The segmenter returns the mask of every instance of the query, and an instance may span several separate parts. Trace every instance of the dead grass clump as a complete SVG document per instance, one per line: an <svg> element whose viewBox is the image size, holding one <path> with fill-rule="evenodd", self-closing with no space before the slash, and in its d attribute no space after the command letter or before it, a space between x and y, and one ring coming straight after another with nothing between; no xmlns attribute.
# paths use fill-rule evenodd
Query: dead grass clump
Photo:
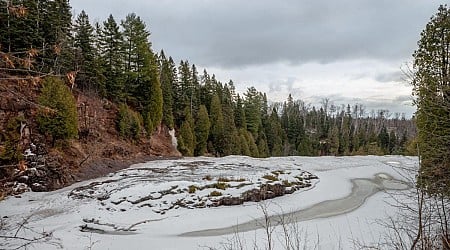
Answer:
<svg viewBox="0 0 450 250"><path fill-rule="evenodd" d="M220 196L223 194L221 192L217 191L212 191L209 196L214 197Z"/></svg>
<svg viewBox="0 0 450 250"><path fill-rule="evenodd" d="M188 188L188 193L192 193L191 194L196 192L198 188L198 187L194 185L190 185Z"/></svg>
<svg viewBox="0 0 450 250"><path fill-rule="evenodd" d="M273 175L267 174L261 177L270 181L277 181L279 180L278 177L277 177Z"/></svg>

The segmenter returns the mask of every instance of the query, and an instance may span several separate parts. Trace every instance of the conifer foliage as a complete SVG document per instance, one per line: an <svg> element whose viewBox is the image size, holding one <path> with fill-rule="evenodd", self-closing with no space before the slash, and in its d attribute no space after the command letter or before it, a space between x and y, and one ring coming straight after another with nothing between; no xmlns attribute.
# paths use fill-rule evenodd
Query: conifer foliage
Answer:
<svg viewBox="0 0 450 250"><path fill-rule="evenodd" d="M450 195L450 93L450 9L446 6L440 6L436 15L432 17L424 30L418 43L418 48L414 54L414 71L413 84L414 88L413 92L416 97L417 111L418 143L418 147L421 158L421 165L419 177L420 184L429 192Z"/></svg>
<svg viewBox="0 0 450 250"><path fill-rule="evenodd" d="M43 84L42 92L39 98L39 103L42 107L37 118L38 124L41 131L51 137L53 144L60 139L67 139L76 138L78 134L77 111L75 99L67 86L58 78L48 77Z"/></svg>

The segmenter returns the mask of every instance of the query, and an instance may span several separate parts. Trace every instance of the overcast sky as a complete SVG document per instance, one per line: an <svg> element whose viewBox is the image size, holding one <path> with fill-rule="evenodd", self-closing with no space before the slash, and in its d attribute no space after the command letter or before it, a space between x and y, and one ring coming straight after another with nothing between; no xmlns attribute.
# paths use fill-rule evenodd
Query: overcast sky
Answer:
<svg viewBox="0 0 450 250"><path fill-rule="evenodd" d="M227 0L131 0L127 1L111 0L71 0L73 11L76 15L84 9L92 21L104 21L111 12L117 20L123 19L128 13L134 12L146 22L150 31L154 50L163 50L177 61L187 59L199 69L205 68L223 82L233 79L238 91L243 92L251 85L266 93L271 101L284 101L291 92L294 98L318 105L321 99L327 97L337 105L361 103L366 105L367 110L386 108L393 112L404 112L410 117L416 109L411 106L411 88L402 77L402 70L408 62L412 62L412 54L416 48L421 32L430 18L445 1L421 0Z"/></svg>

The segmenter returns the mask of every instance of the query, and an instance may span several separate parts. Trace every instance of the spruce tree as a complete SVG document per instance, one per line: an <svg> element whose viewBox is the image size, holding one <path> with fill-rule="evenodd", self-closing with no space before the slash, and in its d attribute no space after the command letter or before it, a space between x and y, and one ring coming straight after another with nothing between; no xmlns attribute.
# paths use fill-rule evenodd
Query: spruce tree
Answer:
<svg viewBox="0 0 450 250"><path fill-rule="evenodd" d="M102 27L100 23L96 22L94 25L94 29L93 46L94 48L93 52L94 56L92 73L93 73L95 81L95 87L98 94L102 97L106 98L107 96L106 90L106 86L105 67L104 69L105 62L103 59L101 52L101 41Z"/></svg>
<svg viewBox="0 0 450 250"><path fill-rule="evenodd" d="M170 61L166 57L163 50L160 54L160 81L163 97L163 115L162 122L169 127L169 129L174 128L173 107L173 84L176 79L176 75L175 75ZM173 64L173 59L172 62Z"/></svg>
<svg viewBox="0 0 450 250"><path fill-rule="evenodd" d="M126 16L125 20L122 20L121 25L123 29L124 44L123 44L125 55L125 80L126 98L128 102L132 103L138 110L142 110L143 106L139 102L148 97L148 89L142 89L142 85L149 85L148 82L143 81L150 81L146 71L149 70L149 58L152 57L151 45L148 39L150 34L146 29L146 25L139 16L134 13L131 13Z"/></svg>
<svg viewBox="0 0 450 250"><path fill-rule="evenodd" d="M216 155L223 155L224 143L224 119L222 109L222 105L220 101L219 97L216 93L212 98L211 105L210 115L211 129L210 134L212 143L214 147L214 151Z"/></svg>
<svg viewBox="0 0 450 250"><path fill-rule="evenodd" d="M239 132L239 136L241 148L241 152L240 154L248 156L252 155L248 144L246 133L247 135L248 131L243 129L240 129Z"/></svg>
<svg viewBox="0 0 450 250"><path fill-rule="evenodd" d="M196 140L195 154L196 156L200 156L205 154L207 147L207 142L210 129L210 123L207 110L205 106L204 105L200 105L200 106L195 125L195 142Z"/></svg>
<svg viewBox="0 0 450 250"><path fill-rule="evenodd" d="M103 22L103 28L100 33L99 37L99 41L103 65L104 75L106 79L105 87L107 96L112 100L117 102L124 101L125 93L124 95L125 89L124 83L125 79L123 72L124 72L124 61L123 38L120 29L112 15L110 15L107 20Z"/></svg>
<svg viewBox="0 0 450 250"><path fill-rule="evenodd" d="M258 128L260 127L261 123L261 116L260 112L261 108L261 96L259 92L253 87L249 88L245 94L246 99L245 100L245 114L247 126L247 129L254 135L252 136L257 136L258 134Z"/></svg>
<svg viewBox="0 0 450 250"><path fill-rule="evenodd" d="M148 70L147 74L149 74L150 93L148 107L149 111L148 111L151 118L151 130L153 130L160 125L162 120L163 114L163 95L161 87L159 80L159 75L158 73L157 62L155 57L152 53L149 61ZM144 88L148 86L143 85ZM144 70L147 68L145 66Z"/></svg>
<svg viewBox="0 0 450 250"><path fill-rule="evenodd" d="M235 111L235 123L237 128L242 128L247 129L247 125L243 103L242 98L238 95L237 97Z"/></svg>
<svg viewBox="0 0 450 250"><path fill-rule="evenodd" d="M191 70L190 65L188 61L183 61L183 59L180 63L178 71L179 75L179 81L178 85L179 89L178 90L179 92L177 97L179 98L177 101L178 105L178 109L183 110L188 106L192 113L193 105L193 82L192 78L193 74Z"/></svg>
<svg viewBox="0 0 450 250"><path fill-rule="evenodd" d="M185 118L181 126L178 137L178 150L185 156L193 156L194 154L195 146L196 144L195 139L193 119L191 112L190 114L190 109L186 106L185 113Z"/></svg>
<svg viewBox="0 0 450 250"><path fill-rule="evenodd" d="M76 57L76 66L79 70L76 81L78 86L83 89L87 89L91 90L95 88L98 89L95 85L97 82L96 75L94 71L95 67L94 58L96 53L93 51L95 50L93 46L94 30L92 26L89 21L89 17L83 9L78 16L75 22L74 29L75 34L74 37L74 44L77 50Z"/></svg>
<svg viewBox="0 0 450 250"><path fill-rule="evenodd" d="M264 158L270 156L269 151L269 149L267 143L267 139L265 133L261 130L260 129L260 133L258 136L257 142L256 142L258 150L258 157Z"/></svg>
<svg viewBox="0 0 450 250"><path fill-rule="evenodd" d="M44 11L42 21L44 40L48 45L45 51L44 57L45 57L48 72L53 70L56 74L63 74L73 70L73 53L69 50L72 50L73 40L71 33L72 23L71 8L68 0L55 0L53 1L48 1L46 6L42 6Z"/></svg>
<svg viewBox="0 0 450 250"><path fill-rule="evenodd" d="M274 106L268 119L268 123L265 129L265 131L267 138L267 142L269 150L271 156L282 156L283 154L283 138L285 137L284 132L281 126L280 120L278 115L278 111Z"/></svg>

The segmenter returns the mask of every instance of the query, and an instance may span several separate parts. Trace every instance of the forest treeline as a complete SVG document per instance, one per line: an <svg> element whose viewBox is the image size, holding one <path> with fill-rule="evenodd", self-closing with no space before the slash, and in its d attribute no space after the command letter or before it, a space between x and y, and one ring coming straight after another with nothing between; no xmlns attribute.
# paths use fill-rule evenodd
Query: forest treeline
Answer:
<svg viewBox="0 0 450 250"><path fill-rule="evenodd" d="M145 136L149 137L162 124L176 131L179 151L186 156L214 155L221 156L234 154L258 157L297 155L317 156L322 155L397 154L412 154L416 152L414 139L416 132L414 120L407 119L401 114L392 114L387 110L368 111L360 104L333 105L330 100L324 98L321 107L314 107L288 96L284 103L269 103L267 96L252 86L245 93L237 94L233 81L223 83L206 70L200 71L186 59L177 63L163 51L153 52L148 26L140 17L133 13L119 21L111 15L102 22L91 23L87 13L83 11L72 19L69 0L18 0L13 1L0 1L0 21L1 69L4 75L13 75L39 81L48 76L67 77L71 88L107 99L118 104L117 129L120 135L127 140L136 141ZM76 133L65 133L56 129L53 139L64 139L65 135L76 136ZM47 121L42 127L43 132L56 126ZM63 122L76 123L76 119L67 119ZM54 84L56 79L42 81ZM63 97L68 102L73 99ZM65 105L63 101L57 105Z"/></svg>

